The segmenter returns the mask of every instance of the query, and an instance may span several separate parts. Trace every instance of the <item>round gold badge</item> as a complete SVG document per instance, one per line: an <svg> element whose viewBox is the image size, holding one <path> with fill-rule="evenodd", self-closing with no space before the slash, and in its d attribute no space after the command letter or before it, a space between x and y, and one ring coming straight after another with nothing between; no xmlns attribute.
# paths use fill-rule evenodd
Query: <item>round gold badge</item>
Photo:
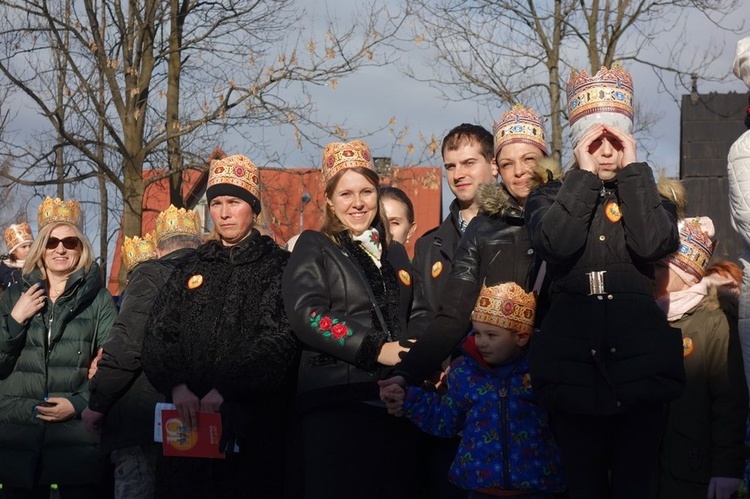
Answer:
<svg viewBox="0 0 750 499"><path fill-rule="evenodd" d="M612 201L606 205L605 210L606 216L608 220L614 223L618 222L622 218L622 214L619 206L616 202Z"/></svg>
<svg viewBox="0 0 750 499"><path fill-rule="evenodd" d="M692 354L694 350L694 346L693 342L691 338L683 338L683 356L686 357Z"/></svg>
<svg viewBox="0 0 750 499"><path fill-rule="evenodd" d="M199 287L203 284L203 276L199 274L198 274L190 277L190 278L187 285L189 289L195 289Z"/></svg>
<svg viewBox="0 0 750 499"><path fill-rule="evenodd" d="M409 273L405 270L399 270L398 274L401 281L405 286L410 286L411 284L411 277Z"/></svg>
<svg viewBox="0 0 750 499"><path fill-rule="evenodd" d="M443 267L442 262L438 261L433 264L433 265L431 269L431 274L433 278L437 278L441 273L443 269Z"/></svg>

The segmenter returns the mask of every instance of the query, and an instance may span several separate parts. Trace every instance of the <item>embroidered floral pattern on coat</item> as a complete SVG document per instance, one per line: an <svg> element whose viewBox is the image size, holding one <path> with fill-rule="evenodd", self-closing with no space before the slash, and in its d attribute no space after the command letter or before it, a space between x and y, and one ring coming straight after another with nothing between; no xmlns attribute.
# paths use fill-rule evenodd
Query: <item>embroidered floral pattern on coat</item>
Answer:
<svg viewBox="0 0 750 499"><path fill-rule="evenodd" d="M312 312L310 316L310 326L321 333L325 338L332 338L338 341L341 346L345 344L347 338L353 336L353 331L344 321L324 315L317 314L316 312Z"/></svg>

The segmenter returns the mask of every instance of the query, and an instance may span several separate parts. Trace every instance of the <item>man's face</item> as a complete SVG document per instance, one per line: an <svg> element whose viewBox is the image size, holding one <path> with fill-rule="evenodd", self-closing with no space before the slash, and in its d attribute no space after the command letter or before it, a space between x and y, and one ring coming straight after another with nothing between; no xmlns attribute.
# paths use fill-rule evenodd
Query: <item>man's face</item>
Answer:
<svg viewBox="0 0 750 499"><path fill-rule="evenodd" d="M496 182L497 169L495 163L487 161L481 153L480 145L476 142L463 141L457 149L444 151L443 157L448 184L451 191L459 201L462 206L467 206L474 203L478 186L483 183Z"/></svg>

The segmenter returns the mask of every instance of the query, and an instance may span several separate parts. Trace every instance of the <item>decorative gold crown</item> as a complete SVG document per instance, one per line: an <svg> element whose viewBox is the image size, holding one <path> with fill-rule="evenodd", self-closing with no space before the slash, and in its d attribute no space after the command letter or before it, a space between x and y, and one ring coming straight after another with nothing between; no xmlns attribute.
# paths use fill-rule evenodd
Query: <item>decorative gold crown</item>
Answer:
<svg viewBox="0 0 750 499"><path fill-rule="evenodd" d="M494 136L494 152L495 156L506 145L512 143L527 143L538 147L543 153L547 154L547 147L543 123L541 118L531 109L527 108L520 104L516 104L511 110L505 112L499 122L495 123L493 128Z"/></svg>
<svg viewBox="0 0 750 499"><path fill-rule="evenodd" d="M23 223L11 225L5 230L4 235L8 254L13 253L16 249L24 244L33 242L34 237L31 229L28 223L24 222Z"/></svg>
<svg viewBox="0 0 750 499"><path fill-rule="evenodd" d="M667 258L668 263L691 276L698 282L702 279L712 257L714 249L714 243L711 238L713 234L713 223L706 217L696 217L685 220L680 220L678 224L680 239L679 249Z"/></svg>
<svg viewBox="0 0 750 499"><path fill-rule="evenodd" d="M259 174L257 168L250 159L243 155L237 154L218 160L213 160L210 167L207 188L219 184L230 184L245 190L260 200L259 179Z"/></svg>
<svg viewBox="0 0 750 499"><path fill-rule="evenodd" d="M157 258L156 249L156 242L153 233L149 233L141 238L137 236L131 238L126 236L122 248L122 259L129 273L134 267L140 263Z"/></svg>
<svg viewBox="0 0 750 499"><path fill-rule="evenodd" d="M67 200L63 201L58 198L53 198L47 197L38 209L38 230L41 230L43 227L52 223L68 223L80 228L82 224L82 214L80 204L76 201Z"/></svg>
<svg viewBox="0 0 750 499"><path fill-rule="evenodd" d="M340 171L347 168L353 168L358 167L370 169L374 169L372 156L368 146L362 141L357 139L347 143L341 142L328 143L323 152L322 171L326 183Z"/></svg>
<svg viewBox="0 0 750 499"><path fill-rule="evenodd" d="M534 325L536 302L533 292L527 293L516 282L508 282L489 287L483 285L481 290L471 318L474 321L495 325L519 333L532 333Z"/></svg>
<svg viewBox="0 0 750 499"><path fill-rule="evenodd" d="M633 81L630 75L615 63L610 70L603 66L592 78L585 70L578 72L574 71L571 75L567 87L569 124L573 124L582 117L595 113L604 112L623 114L632 121L633 117Z"/></svg>
<svg viewBox="0 0 750 499"><path fill-rule="evenodd" d="M173 236L181 235L192 236L200 236L200 220L198 214L191 210L187 210L183 208L177 209L175 206L170 204L169 208L158 215L156 219L155 238L157 244Z"/></svg>

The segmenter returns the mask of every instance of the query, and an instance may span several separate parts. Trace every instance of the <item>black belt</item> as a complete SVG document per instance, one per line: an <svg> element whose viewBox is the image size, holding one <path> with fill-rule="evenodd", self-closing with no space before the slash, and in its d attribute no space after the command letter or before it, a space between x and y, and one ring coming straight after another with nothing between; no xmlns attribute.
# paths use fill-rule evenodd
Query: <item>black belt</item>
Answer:
<svg viewBox="0 0 750 499"><path fill-rule="evenodd" d="M653 296L654 290L653 281L636 270L628 271L608 271L604 270L600 271L593 270L589 272L569 276L555 280L551 285L551 294L568 293L592 296L603 296L618 293L638 293Z"/></svg>

